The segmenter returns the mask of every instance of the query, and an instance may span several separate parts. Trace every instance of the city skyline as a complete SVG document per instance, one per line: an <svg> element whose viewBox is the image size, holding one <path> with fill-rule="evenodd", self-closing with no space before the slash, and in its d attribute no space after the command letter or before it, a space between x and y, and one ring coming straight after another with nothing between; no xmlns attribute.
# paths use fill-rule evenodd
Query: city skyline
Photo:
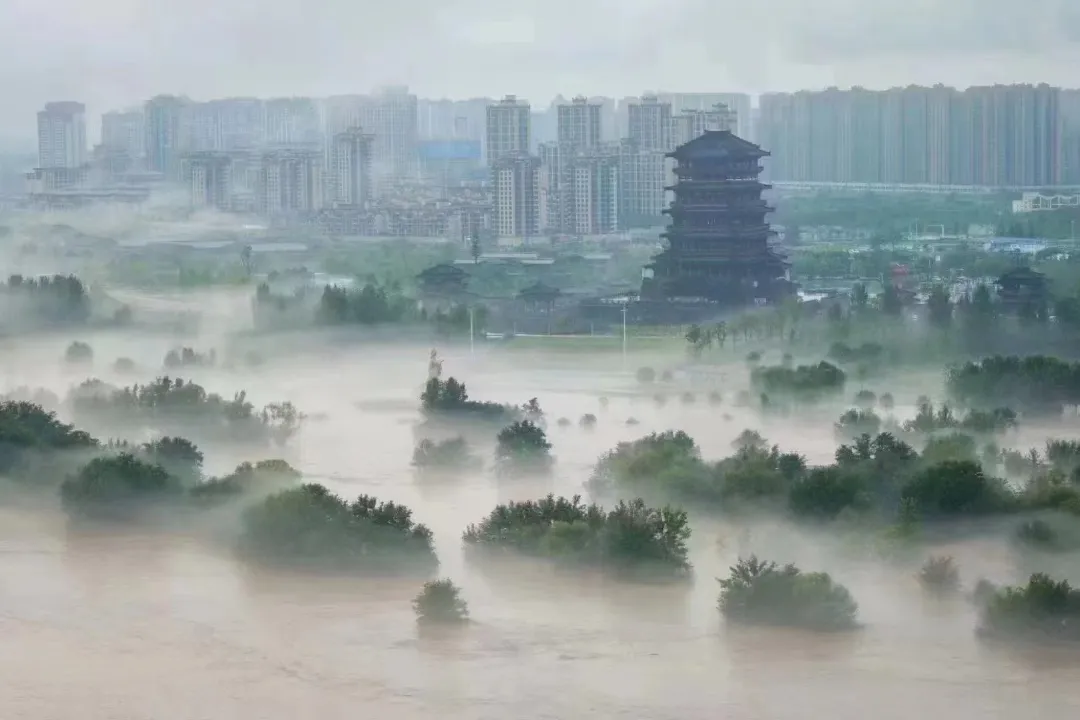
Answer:
<svg viewBox="0 0 1080 720"><path fill-rule="evenodd" d="M409 84L420 97L500 97L511 92L536 104L561 92L616 97L637 94L646 88L675 90L718 89L753 93L859 85L870 88L941 83L957 86L1043 81L1063 87L1074 83L1072 70L1080 59L1080 6L1063 0L956 2L883 0L868 7L853 0L823 0L812 7L790 0L768 0L757 3L639 0L618 3L557 1L519 8L472 0L436 4L410 0L380 10L375 23L361 7L336 0L276 0L253 9L243 3L202 0L116 0L90 5L61 0L46 4L9 0L0 9L0 84L8 95L0 113L0 138L32 140L32 113L51 100L74 99L87 104L92 128L101 112L136 105L158 92L184 94L200 99L246 95L265 97L344 94L387 84ZM191 37L200 38L194 53Z"/></svg>

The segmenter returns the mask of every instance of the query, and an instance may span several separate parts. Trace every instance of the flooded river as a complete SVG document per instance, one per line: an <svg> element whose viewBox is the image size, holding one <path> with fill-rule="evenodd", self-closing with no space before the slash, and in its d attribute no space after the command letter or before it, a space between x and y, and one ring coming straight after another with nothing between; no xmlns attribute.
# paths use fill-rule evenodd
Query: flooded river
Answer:
<svg viewBox="0 0 1080 720"><path fill-rule="evenodd" d="M716 408L628 399L632 377L614 362L594 363L448 354L446 371L464 377L476 398L522 402L536 395L551 417L597 413L600 424L592 434L575 427L550 431L559 465L555 480L540 487L501 486L487 474L436 485L417 482L409 471L417 391L426 371L426 351L314 350L257 372L219 373L198 379L215 391L247 388L256 404L288 398L322 419L310 422L286 457L309 476L343 494L368 493L408 504L435 532L443 573L461 585L475 623L458 634L419 638L410 604L419 582L302 578L253 572L223 551L197 539L156 535L72 536L55 512L7 507L0 512L0 718L44 720L330 720L364 718L560 719L611 718L730 720L1080 718L1080 656L1054 648L997 648L976 641L974 611L965 603L929 603L909 574L874 563L843 560L788 528L754 527L749 542L776 558L831 572L859 599L865 630L841 637L725 627L716 610L716 581L739 552L735 529L695 518L693 547L696 581L691 588L638 587L524 562L484 570L464 564L459 533L501 501L547 492L579 493L592 461L617 441L676 426L689 430L711 456L719 456L742 427L755 426L777 443L819 456L832 454L829 426L813 418L767 429L745 416L722 420ZM6 385L47 384L58 392L77 379L50 370L64 347L45 345L17 350L22 360L7 359ZM1015 579L1007 551L974 543L952 547L969 586L980 574L999 580ZM170 346L116 338L108 351L153 365ZM208 471L227 471L239 458L208 452ZM612 398L604 411L597 400L602 393Z"/></svg>

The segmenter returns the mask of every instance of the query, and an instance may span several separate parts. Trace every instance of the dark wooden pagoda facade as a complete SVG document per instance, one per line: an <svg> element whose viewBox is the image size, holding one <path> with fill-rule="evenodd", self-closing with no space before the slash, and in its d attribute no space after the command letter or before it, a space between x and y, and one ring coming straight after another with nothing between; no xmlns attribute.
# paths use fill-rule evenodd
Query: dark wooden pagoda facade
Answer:
<svg viewBox="0 0 1080 720"><path fill-rule="evenodd" d="M774 235L765 217L772 210L761 197L768 187L757 180L761 172L760 160L770 154L758 146L726 131L708 131L697 138L680 146L667 156L677 161L673 203L664 212L671 216L671 224L663 236L667 245L646 268L642 291L642 299L680 303L702 303L732 307L772 303L792 294L795 287L789 282L788 263L769 243Z"/></svg>

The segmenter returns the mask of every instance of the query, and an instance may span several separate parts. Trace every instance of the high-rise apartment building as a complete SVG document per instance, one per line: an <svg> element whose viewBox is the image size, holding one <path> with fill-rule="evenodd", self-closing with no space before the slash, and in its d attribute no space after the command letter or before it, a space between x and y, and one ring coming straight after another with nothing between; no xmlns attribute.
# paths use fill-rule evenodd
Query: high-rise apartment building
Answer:
<svg viewBox="0 0 1080 720"><path fill-rule="evenodd" d="M737 127L737 117L736 112L726 105L718 103L710 108L684 110L671 118L672 126L672 149L703 135L706 131L723 130L734 132Z"/></svg>
<svg viewBox="0 0 1080 720"><path fill-rule="evenodd" d="M724 105L734 112L737 125L731 130L739 137L752 140L755 130L752 124L752 103L750 94L740 93L682 93L660 92L655 94L661 102L671 103L674 114L684 114L688 112L699 111L707 112L719 105Z"/></svg>
<svg viewBox="0 0 1080 720"><path fill-rule="evenodd" d="M357 126L335 135L331 151L330 176L329 187L333 204L365 209L374 196L372 167L373 157L374 136L366 133Z"/></svg>
<svg viewBox="0 0 1080 720"><path fill-rule="evenodd" d="M146 166L149 171L162 173L167 180L179 181L182 175L181 158L192 147L191 101L184 97L161 95L153 98L146 103L144 110L146 138Z"/></svg>
<svg viewBox="0 0 1080 720"><path fill-rule="evenodd" d="M497 237L511 237L526 238L536 236L541 232L542 222L541 188L542 178L540 158L523 154L504 156L494 161L491 170L491 178L493 193L493 227Z"/></svg>
<svg viewBox="0 0 1080 720"><path fill-rule="evenodd" d="M619 193L620 221L624 227L662 225L662 212L666 205L667 194L665 187L673 183L673 179L670 175L665 150L641 150L634 140L627 139L622 142L619 163Z"/></svg>
<svg viewBox="0 0 1080 720"><path fill-rule="evenodd" d="M266 145L280 147L313 147L320 144L322 138L320 116L318 106L312 98L302 97L268 99L264 104L265 130L264 129Z"/></svg>
<svg viewBox="0 0 1080 720"><path fill-rule="evenodd" d="M377 177L410 178L416 176L418 164L418 125L417 121L418 105L417 97L405 87L387 87L374 94L373 118L361 124L364 129L373 133L375 137L374 152L374 172Z"/></svg>
<svg viewBox="0 0 1080 720"><path fill-rule="evenodd" d="M272 218L309 216L325 208L324 197L323 162L320 150L285 148L262 152L256 191L256 205L259 212Z"/></svg>
<svg viewBox="0 0 1080 720"><path fill-rule="evenodd" d="M136 109L129 111L112 111L103 114L101 122L101 143L104 149L110 153L121 154L133 160L141 158L145 155L146 136L144 114Z"/></svg>
<svg viewBox="0 0 1080 720"><path fill-rule="evenodd" d="M1061 91L1060 100L1060 111L1062 122L1062 183L1068 185L1080 185L1080 90L1071 89Z"/></svg>
<svg viewBox="0 0 1080 720"><path fill-rule="evenodd" d="M415 177L418 169L418 99L404 87L381 88L375 95L351 95L330 97L325 104L326 155L328 164L335 138L341 133L356 127L373 136L372 163L373 176L378 179L402 179Z"/></svg>
<svg viewBox="0 0 1080 720"><path fill-rule="evenodd" d="M192 105L192 150L197 151L222 151L253 150L262 146L266 138L267 125L263 102L256 98L225 98Z"/></svg>
<svg viewBox="0 0 1080 720"><path fill-rule="evenodd" d="M566 174L569 178L564 196L566 223L562 231L577 235L599 235L616 233L620 228L619 205L619 155L605 147L594 152L576 155L567 162Z"/></svg>
<svg viewBox="0 0 1080 720"><path fill-rule="evenodd" d="M226 211L231 210L232 186L232 159L228 153L211 151L201 151L187 154L182 161L185 176L190 186L191 207L198 209L211 209Z"/></svg>
<svg viewBox="0 0 1080 720"><path fill-rule="evenodd" d="M145 160L146 131L143 112L136 110L128 111L111 111L102 115L101 124L101 144L94 149L94 163L99 171L101 179L107 182L117 180L126 173L143 167Z"/></svg>
<svg viewBox="0 0 1080 720"><path fill-rule="evenodd" d="M667 102L662 102L655 96L644 96L638 101L629 103L627 107L628 117L628 138L640 151L659 151L668 152L674 149L673 134L672 105Z"/></svg>
<svg viewBox="0 0 1080 720"><path fill-rule="evenodd" d="M456 100L442 99L434 100L421 98L417 100L418 110L418 140L475 140L484 141L487 115L487 109L494 101L489 98L473 98L466 100Z"/></svg>
<svg viewBox="0 0 1080 720"><path fill-rule="evenodd" d="M528 102L519 99L512 95L508 95L498 102L488 106L486 110L486 157L489 166L494 167L500 160L529 154L531 146L531 108Z"/></svg>
<svg viewBox="0 0 1080 720"><path fill-rule="evenodd" d="M37 116L38 126L38 166L43 169L66 168L80 168L87 164L87 147L85 117L85 106L81 103L69 101L47 103Z"/></svg>
<svg viewBox="0 0 1080 720"><path fill-rule="evenodd" d="M595 149L600 145L602 136L602 104L591 101L582 96L577 96L570 103L558 105L557 114L557 135L559 144L571 152L580 152Z"/></svg>
<svg viewBox="0 0 1080 720"><path fill-rule="evenodd" d="M972 87L962 91L940 85L932 87L912 86L873 92L862 88L762 95L758 140L773 153L766 163L768 177L774 180L902 184L973 185L993 187L1039 187L1061 183L1063 175L1063 125L1060 89L1044 85Z"/></svg>

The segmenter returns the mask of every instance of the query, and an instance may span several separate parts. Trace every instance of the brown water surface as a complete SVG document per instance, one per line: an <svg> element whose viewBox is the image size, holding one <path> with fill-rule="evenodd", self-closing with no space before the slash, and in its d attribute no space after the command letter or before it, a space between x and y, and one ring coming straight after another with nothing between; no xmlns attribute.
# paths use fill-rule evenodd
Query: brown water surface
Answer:
<svg viewBox="0 0 1080 720"><path fill-rule="evenodd" d="M487 474L439 484L417 482L409 471L416 395L427 368L425 350L319 349L256 372L208 373L199 380L221 392L247 387L256 403L285 398L326 419L308 424L287 458L313 478L346 495L368 492L408 504L435 531L443 572L461 585L476 622L460 632L419 637L410 605L419 583L269 575L241 567L226 550L194 538L142 533L90 536L70 532L57 513L8 507L0 512L0 718L46 720L242 720L466 718L620 718L729 720L1071 718L1080 717L1080 656L1060 649L992 647L975 640L973 611L965 602L935 603L925 600L909 573L840 555L828 544L775 523L742 530L695 517L693 551L697 580L691 588L639 587L524 562L482 569L466 565L460 552L459 533L499 501L547 492L578 493L594 459L617 441L676 426L689 430L711 456L721 455L744 426L762 428L771 439L825 460L832 453L831 425L814 416L769 426L732 408L729 422L703 402L656 407L650 398L630 399L633 377L614 361L512 359L449 353L446 370L466 378L475 397L522 402L537 395L552 418L594 412L601 418L596 431L551 429L559 470L551 483L500 485ZM740 550L765 548L774 558L832 572L859 599L865 630L848 635L824 637L788 631L726 628L717 615L715 581ZM52 370L63 345L20 348L21 359L7 358L7 385L48 384L58 392L77 379ZM1006 549L975 540L951 546L970 585L980 574L1007 581L1017 574ZM118 337L109 350L153 366L171 345ZM225 471L240 458L210 451L208 470ZM599 394L612 397L607 410L599 409Z"/></svg>

